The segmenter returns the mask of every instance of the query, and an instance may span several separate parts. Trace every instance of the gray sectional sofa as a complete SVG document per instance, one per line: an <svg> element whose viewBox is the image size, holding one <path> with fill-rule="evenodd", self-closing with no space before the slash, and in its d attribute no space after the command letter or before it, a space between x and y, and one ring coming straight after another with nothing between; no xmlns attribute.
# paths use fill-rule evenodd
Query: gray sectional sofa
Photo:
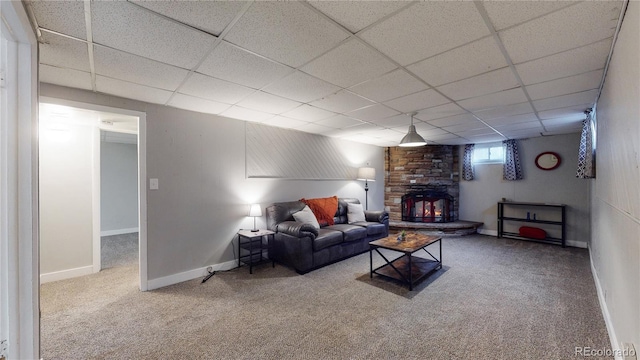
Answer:
<svg viewBox="0 0 640 360"><path fill-rule="evenodd" d="M277 262L291 267L301 274L364 252L369 250L368 242L385 237L389 235L389 219L387 211L365 211L365 221L349 224L347 219L348 203L354 203L359 204L359 200L351 198L338 199L338 209L334 218L335 225L322 226L319 230L309 224L296 222L292 215L305 207L305 203L298 201L275 203L266 208L267 229L276 232L274 242L269 256Z"/></svg>

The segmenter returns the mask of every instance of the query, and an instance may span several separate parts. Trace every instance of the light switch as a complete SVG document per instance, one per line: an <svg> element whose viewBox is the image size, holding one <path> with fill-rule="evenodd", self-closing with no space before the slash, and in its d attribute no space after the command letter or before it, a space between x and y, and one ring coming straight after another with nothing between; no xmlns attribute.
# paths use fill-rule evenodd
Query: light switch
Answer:
<svg viewBox="0 0 640 360"><path fill-rule="evenodd" d="M159 183L157 178L151 178L150 181L150 190L158 190L159 186Z"/></svg>

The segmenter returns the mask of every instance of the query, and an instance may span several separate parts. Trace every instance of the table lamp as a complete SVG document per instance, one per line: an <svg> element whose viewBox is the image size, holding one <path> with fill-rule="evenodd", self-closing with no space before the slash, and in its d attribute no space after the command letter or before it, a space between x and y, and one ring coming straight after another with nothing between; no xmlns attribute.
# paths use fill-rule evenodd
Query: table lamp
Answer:
<svg viewBox="0 0 640 360"><path fill-rule="evenodd" d="M250 231L253 232L257 232L259 231L256 226L256 217L260 217L262 216L262 212L261 208L259 204L251 204L249 210L249 212L248 216L254 218L254 228Z"/></svg>

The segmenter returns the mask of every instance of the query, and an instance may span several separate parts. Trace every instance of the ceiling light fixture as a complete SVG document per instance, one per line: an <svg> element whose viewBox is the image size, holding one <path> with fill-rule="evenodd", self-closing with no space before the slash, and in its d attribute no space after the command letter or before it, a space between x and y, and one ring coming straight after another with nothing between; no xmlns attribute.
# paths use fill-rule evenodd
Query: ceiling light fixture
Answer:
<svg viewBox="0 0 640 360"><path fill-rule="evenodd" d="M413 118L416 114L415 112L410 114L411 118L411 122L408 133L402 139L399 145L401 147L417 147L426 145L427 143L424 138L417 133L415 127L413 123Z"/></svg>

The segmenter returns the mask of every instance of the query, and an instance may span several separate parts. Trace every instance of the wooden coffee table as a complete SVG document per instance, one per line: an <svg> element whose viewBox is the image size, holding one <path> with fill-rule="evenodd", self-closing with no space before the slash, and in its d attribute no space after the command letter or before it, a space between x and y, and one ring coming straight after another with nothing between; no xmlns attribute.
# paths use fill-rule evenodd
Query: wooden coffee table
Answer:
<svg viewBox="0 0 640 360"><path fill-rule="evenodd" d="M372 278L374 273L383 276L395 279L409 285L409 290L412 291L415 283L436 270L442 269L442 248L441 237L435 236L424 235L416 233L407 233L404 241L398 241L396 235L373 241L369 243L370 247L370 277ZM391 261L381 253L379 249L387 249L402 253L403 255ZM373 269L373 252L374 250L385 260L386 264ZM435 243L439 243L439 259L429 252L426 247ZM414 254L420 250L424 250L432 259L414 256Z"/></svg>

